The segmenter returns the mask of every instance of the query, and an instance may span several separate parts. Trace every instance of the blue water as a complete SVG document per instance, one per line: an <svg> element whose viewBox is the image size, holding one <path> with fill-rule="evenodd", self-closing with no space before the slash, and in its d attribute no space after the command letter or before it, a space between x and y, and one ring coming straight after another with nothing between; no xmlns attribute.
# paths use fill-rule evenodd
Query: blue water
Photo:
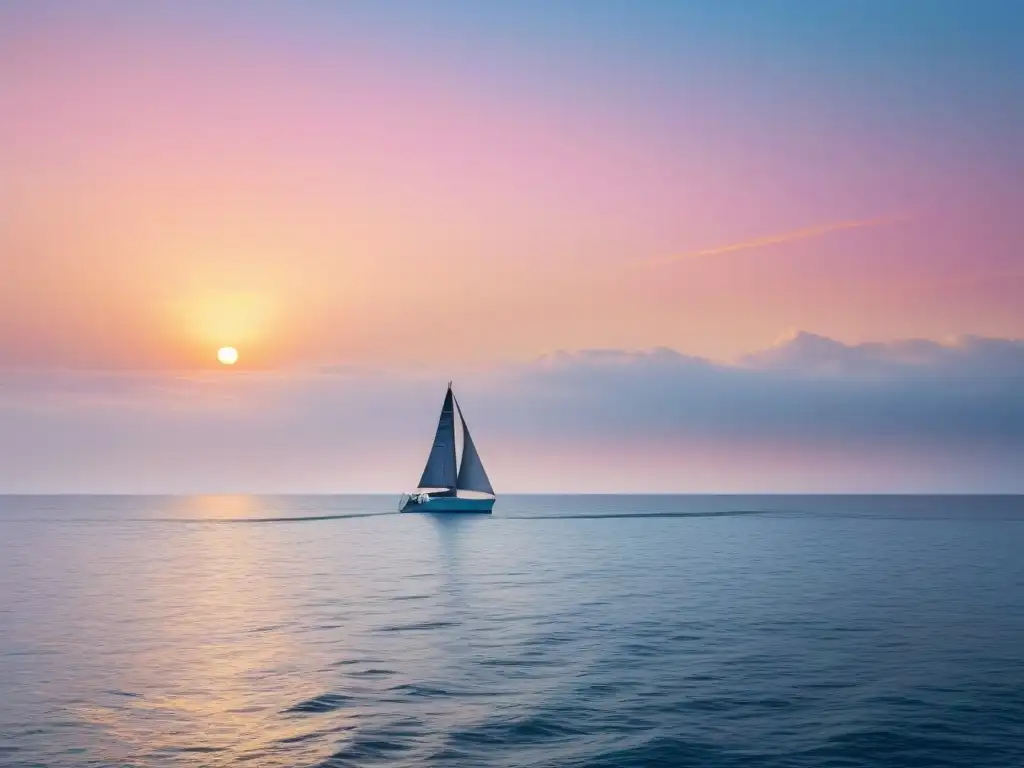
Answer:
<svg viewBox="0 0 1024 768"><path fill-rule="evenodd" d="M493 517L444 518L390 513L397 499L373 497L248 498L0 497L0 766L309 766L721 766L821 766L1024 766L1024 498L826 497L501 497Z"/></svg>

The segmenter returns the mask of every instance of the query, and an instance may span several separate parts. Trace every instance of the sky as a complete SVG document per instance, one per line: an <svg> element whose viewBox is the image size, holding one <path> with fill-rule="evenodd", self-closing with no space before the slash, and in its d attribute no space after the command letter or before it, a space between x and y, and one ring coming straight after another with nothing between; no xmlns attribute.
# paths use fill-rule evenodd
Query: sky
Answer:
<svg viewBox="0 0 1024 768"><path fill-rule="evenodd" d="M401 492L419 477L447 380L453 379L497 492L919 492L1024 491L1024 249L1024 7L1014 0L790 0L678 2L252 2L5 1L0 9L0 492ZM239 348L239 364L227 370L215 358L224 344Z"/></svg>

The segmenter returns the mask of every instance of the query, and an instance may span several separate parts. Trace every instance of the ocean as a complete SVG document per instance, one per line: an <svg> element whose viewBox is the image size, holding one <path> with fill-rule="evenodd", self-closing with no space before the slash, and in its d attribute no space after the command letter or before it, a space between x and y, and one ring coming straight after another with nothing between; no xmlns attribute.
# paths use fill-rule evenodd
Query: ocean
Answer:
<svg viewBox="0 0 1024 768"><path fill-rule="evenodd" d="M1024 765L1024 497L716 496L501 496L491 517L444 517L394 514L397 497L54 497L0 497L0 766L45 768L213 766L324 768L347 766L464 766L617 768L671 766L1012 768Z"/></svg>

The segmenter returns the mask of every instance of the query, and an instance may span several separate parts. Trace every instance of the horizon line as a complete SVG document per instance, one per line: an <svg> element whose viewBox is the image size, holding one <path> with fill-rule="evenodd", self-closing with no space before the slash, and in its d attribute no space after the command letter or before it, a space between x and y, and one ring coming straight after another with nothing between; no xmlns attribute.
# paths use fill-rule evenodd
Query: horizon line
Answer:
<svg viewBox="0 0 1024 768"><path fill-rule="evenodd" d="M872 496L917 497L939 496L954 497L975 497L996 496L1011 497L1024 496L1024 491L921 491L710 491L706 492L690 491L663 492L651 491L593 492L554 491L550 492L513 492L502 494L497 498L524 497L580 496L593 497L624 496L703 497L754 496ZM0 492L0 498L95 497L154 498L247 497L320 497L324 498L345 497L383 497L402 496L401 492L308 492L295 491L279 492L229 492L225 491L209 492L84 492L68 491L46 492Z"/></svg>

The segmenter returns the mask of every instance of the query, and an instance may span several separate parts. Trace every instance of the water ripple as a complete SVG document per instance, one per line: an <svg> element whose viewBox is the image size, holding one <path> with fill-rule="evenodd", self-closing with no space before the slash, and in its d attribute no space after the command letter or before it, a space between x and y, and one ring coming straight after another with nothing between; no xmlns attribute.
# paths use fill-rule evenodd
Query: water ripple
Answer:
<svg viewBox="0 0 1024 768"><path fill-rule="evenodd" d="M301 702L285 710L286 713L322 713L331 712L346 706L350 706L353 702L353 698L345 695L327 693Z"/></svg>
<svg viewBox="0 0 1024 768"><path fill-rule="evenodd" d="M138 768L339 768L346 766L485 768L680 768L1007 768L1024 765L1024 650L1024 502L952 499L632 497L503 499L493 518L466 520L390 514L391 499L197 499L0 499L0 708L0 768Z"/></svg>

